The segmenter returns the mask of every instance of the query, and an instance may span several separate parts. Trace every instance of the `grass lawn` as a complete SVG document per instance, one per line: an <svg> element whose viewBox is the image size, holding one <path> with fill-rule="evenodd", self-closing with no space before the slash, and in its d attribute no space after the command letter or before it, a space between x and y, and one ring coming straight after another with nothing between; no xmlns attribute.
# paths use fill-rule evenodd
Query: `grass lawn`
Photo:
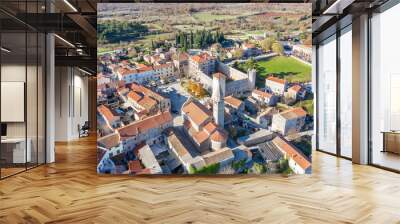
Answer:
<svg viewBox="0 0 400 224"><path fill-rule="evenodd" d="M172 27L174 28L181 31L186 32L201 30L212 30L216 28L216 27L205 26L192 24L189 25L187 24L183 25L176 25Z"/></svg>
<svg viewBox="0 0 400 224"><path fill-rule="evenodd" d="M112 52L112 48L102 47L98 47L97 50L97 52L99 55L104 54L110 52Z"/></svg>
<svg viewBox="0 0 400 224"><path fill-rule="evenodd" d="M199 21L204 22L209 22L217 20L222 20L233 19L237 17L238 16L230 15L220 15L212 14L209 12L199 12L194 14L193 13L193 17Z"/></svg>
<svg viewBox="0 0 400 224"><path fill-rule="evenodd" d="M258 67L259 65L258 75L264 78L269 74L273 74L278 77L286 79L289 82L307 82L311 81L311 66L305 64L293 58L284 56L278 56L268 59L270 60L265 60L257 62Z"/></svg>
<svg viewBox="0 0 400 224"><path fill-rule="evenodd" d="M173 40L175 38L175 34L171 32L169 33L164 33L148 35L145 36L140 39L134 40L136 41L131 41L131 44L138 45L146 45L144 46L149 47L151 46L151 42L152 40L156 42L159 41L169 40Z"/></svg>
<svg viewBox="0 0 400 224"><path fill-rule="evenodd" d="M286 79L289 82L307 82L311 81L311 66L305 64L291 57L281 56L277 56L264 60L258 61L257 64L258 68L257 69L257 75L256 86L262 89L265 85L265 79L268 74L272 74L277 77ZM245 73L247 71L246 67L246 63L240 63L237 68Z"/></svg>
<svg viewBox="0 0 400 224"><path fill-rule="evenodd" d="M265 60L257 61L257 75L256 86L262 89L265 85L265 79L270 73L277 77L286 79L289 82L311 82L311 66L305 64L293 58L284 56L277 56ZM245 63L240 63L237 68L245 73L247 71Z"/></svg>

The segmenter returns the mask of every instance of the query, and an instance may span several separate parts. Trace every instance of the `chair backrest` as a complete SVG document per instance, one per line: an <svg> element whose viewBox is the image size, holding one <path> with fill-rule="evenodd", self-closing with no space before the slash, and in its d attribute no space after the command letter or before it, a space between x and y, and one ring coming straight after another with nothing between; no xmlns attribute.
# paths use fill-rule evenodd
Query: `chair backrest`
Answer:
<svg viewBox="0 0 400 224"><path fill-rule="evenodd" d="M83 124L82 129L89 129L90 127L90 125L89 121L85 121L84 126Z"/></svg>

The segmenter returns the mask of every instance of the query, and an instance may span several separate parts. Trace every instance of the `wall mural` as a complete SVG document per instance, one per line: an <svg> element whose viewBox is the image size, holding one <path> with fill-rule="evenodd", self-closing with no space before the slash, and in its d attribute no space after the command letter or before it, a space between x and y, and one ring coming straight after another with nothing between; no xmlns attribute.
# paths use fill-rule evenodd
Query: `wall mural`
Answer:
<svg viewBox="0 0 400 224"><path fill-rule="evenodd" d="M98 7L98 63L97 90L98 142L97 146L98 162L97 173L140 175L145 174L299 174L311 173L311 139L313 132L313 92L311 78L311 4L233 3L204 4L174 3L163 4L151 3L100 3Z"/></svg>

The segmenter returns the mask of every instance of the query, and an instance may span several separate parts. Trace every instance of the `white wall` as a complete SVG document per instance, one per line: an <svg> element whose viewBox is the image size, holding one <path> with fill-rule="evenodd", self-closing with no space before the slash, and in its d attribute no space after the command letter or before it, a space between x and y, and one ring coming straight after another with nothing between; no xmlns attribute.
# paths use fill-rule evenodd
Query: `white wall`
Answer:
<svg viewBox="0 0 400 224"><path fill-rule="evenodd" d="M56 67L55 98L55 141L68 141L79 138L78 125L83 125L85 121L88 121L88 78L82 75L85 75L75 68L69 67Z"/></svg>
<svg viewBox="0 0 400 224"><path fill-rule="evenodd" d="M44 146L45 148L44 137L45 132L44 129L45 122L44 117L44 91L43 87L44 85L43 74L40 65L39 67L29 65L14 63L7 63L1 65L1 82L24 82L26 85L26 107L23 105L22 112L26 111L26 121L20 122L7 122L7 138L25 138L25 134L29 140L32 153L32 162L36 162L37 157L40 163L44 163ZM13 113L12 109L8 108L1 108L2 112ZM24 90L22 90L21 94L24 94ZM35 71L38 67L38 71Z"/></svg>

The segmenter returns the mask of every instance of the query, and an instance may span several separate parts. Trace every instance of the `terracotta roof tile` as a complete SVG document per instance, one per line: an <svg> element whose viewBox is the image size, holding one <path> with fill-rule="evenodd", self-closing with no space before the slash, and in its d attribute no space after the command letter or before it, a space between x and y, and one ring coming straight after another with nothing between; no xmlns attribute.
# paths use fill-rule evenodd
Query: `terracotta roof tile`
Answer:
<svg viewBox="0 0 400 224"><path fill-rule="evenodd" d="M216 164L228 159L232 159L234 156L234 155L231 149L227 148L224 148L213 152L211 152L203 156L203 158L207 165Z"/></svg>
<svg viewBox="0 0 400 224"><path fill-rule="evenodd" d="M214 58L207 53L200 53L202 54L192 56L191 59L196 62L199 63L203 63L209 60L214 59Z"/></svg>
<svg viewBox="0 0 400 224"><path fill-rule="evenodd" d="M257 95L258 97L267 98L271 98L273 95L270 93L266 93L268 92L261 91L257 89L254 89L252 92L253 95Z"/></svg>
<svg viewBox="0 0 400 224"><path fill-rule="evenodd" d="M289 157L293 159L296 163L297 164L305 170L311 166L311 162L307 159L307 157L294 146L287 141L282 138L283 137L277 136L272 141L273 143Z"/></svg>
<svg viewBox="0 0 400 224"><path fill-rule="evenodd" d="M118 72L120 75L124 76L132 74L137 73L137 70L136 69L120 68L119 67Z"/></svg>
<svg viewBox="0 0 400 224"><path fill-rule="evenodd" d="M225 103L226 103L233 107L238 109L242 104L242 101L232 96L228 96L224 98Z"/></svg>
<svg viewBox="0 0 400 224"><path fill-rule="evenodd" d="M203 124L206 120L210 118L212 114L211 113L205 106L198 102L194 100L192 100L192 101L186 104L182 107L182 111L197 125L199 125Z"/></svg>
<svg viewBox="0 0 400 224"><path fill-rule="evenodd" d="M136 102L137 102L143 98L144 97L138 94L138 93L134 91L130 91L127 96L129 96L127 97Z"/></svg>
<svg viewBox="0 0 400 224"><path fill-rule="evenodd" d="M211 121L209 122L204 126L204 130L210 135L216 130L218 126L213 122Z"/></svg>
<svg viewBox="0 0 400 224"><path fill-rule="evenodd" d="M273 82L279 83L283 85L286 83L286 80L278 78L273 76L270 76L266 79L269 80Z"/></svg>
<svg viewBox="0 0 400 224"><path fill-rule="evenodd" d="M129 172L135 174L140 172L143 171L143 167L140 162L139 160L131 160L133 161L129 161L128 164Z"/></svg>
<svg viewBox="0 0 400 224"><path fill-rule="evenodd" d="M133 137L139 134L144 133L151 129L157 128L168 123L172 122L172 117L171 112L167 111L144 119L130 124L118 129L118 131L122 140Z"/></svg>
<svg viewBox="0 0 400 224"><path fill-rule="evenodd" d="M209 134L204 130L193 134L193 138L198 144L202 144L204 142L209 138Z"/></svg>
<svg viewBox="0 0 400 224"><path fill-rule="evenodd" d="M97 139L97 143L98 145L107 149L112 149L110 148L117 147L120 143L120 137L118 133L114 133L107 135Z"/></svg>
<svg viewBox="0 0 400 224"><path fill-rule="evenodd" d="M228 137L226 132L220 129L216 130L211 136L211 140L219 142L224 142L226 141Z"/></svg>
<svg viewBox="0 0 400 224"><path fill-rule="evenodd" d="M296 92L296 93L300 91L302 88L300 85L296 84L294 85L288 89L295 92Z"/></svg>
<svg viewBox="0 0 400 224"><path fill-rule="evenodd" d="M282 114L280 115L287 119L293 119L301 117L305 117L307 114L307 112L303 109L300 107L295 107L297 108L293 108L285 111L279 114Z"/></svg>
<svg viewBox="0 0 400 224"><path fill-rule="evenodd" d="M137 101L139 102L137 103L145 109L149 111L157 105L157 101L156 101L151 98L147 96L144 96L141 100Z"/></svg>
<svg viewBox="0 0 400 224"><path fill-rule="evenodd" d="M245 43L244 46L249 49L251 48L255 48L255 45L251 43Z"/></svg>
<svg viewBox="0 0 400 224"><path fill-rule="evenodd" d="M215 77L219 79L226 79L226 77L223 73L219 72L215 73L214 72L213 77Z"/></svg>
<svg viewBox="0 0 400 224"><path fill-rule="evenodd" d="M104 105L100 105L97 109L98 109L99 113L102 114L103 117L110 123L112 123L113 122L115 118L114 114L108 107Z"/></svg>
<svg viewBox="0 0 400 224"><path fill-rule="evenodd" d="M153 91L152 90L145 87L144 86L133 83L131 85L131 90L151 97L158 101L164 100L165 98L157 93Z"/></svg>

